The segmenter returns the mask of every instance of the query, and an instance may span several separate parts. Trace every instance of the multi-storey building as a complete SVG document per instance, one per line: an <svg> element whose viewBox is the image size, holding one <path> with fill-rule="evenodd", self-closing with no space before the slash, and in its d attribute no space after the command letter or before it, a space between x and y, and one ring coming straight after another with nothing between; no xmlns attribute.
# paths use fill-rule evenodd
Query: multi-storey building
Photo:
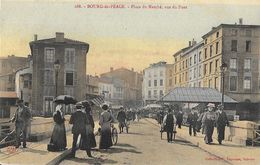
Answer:
<svg viewBox="0 0 260 165"><path fill-rule="evenodd" d="M12 55L11 56L5 57L0 58L0 91L15 91L15 72L19 69L23 68L28 67L28 64L29 58L25 57L19 57Z"/></svg>
<svg viewBox="0 0 260 165"><path fill-rule="evenodd" d="M204 55L203 59L204 71L203 84L207 87L214 87L220 90L222 86L221 81L220 67L222 63L226 63L228 65L228 69L225 73L225 82L224 89L226 94L231 97L240 102L248 101L251 102L260 102L260 84L259 77L260 69L259 71L260 55L260 25L243 25L242 22L239 24L222 24L214 28L209 32L202 37L204 44L203 48L204 50Z"/></svg>
<svg viewBox="0 0 260 165"><path fill-rule="evenodd" d="M132 106L141 105L142 95L142 74L139 73L135 71L134 70L133 68L130 70L126 68L121 68L115 69L111 67L109 72L104 73L99 76L104 77L110 77L120 79L124 81L124 105L128 106Z"/></svg>
<svg viewBox="0 0 260 165"><path fill-rule="evenodd" d="M93 98L97 96L99 96L99 77L97 76L87 75L86 78L86 95L87 99L89 99Z"/></svg>
<svg viewBox="0 0 260 165"><path fill-rule="evenodd" d="M190 45L174 54L174 76L175 78L174 87L182 86L197 87L205 87L214 88L221 92L223 85L225 94L238 101L239 103L237 107L238 112L242 117L251 116L248 114L256 113L260 102L260 25L243 25L241 19L239 24L221 24L202 36L203 41L197 44ZM224 84L222 82L221 66L223 63L227 64L228 68L224 73ZM251 105L243 103L252 103Z"/></svg>
<svg viewBox="0 0 260 165"><path fill-rule="evenodd" d="M107 101L109 102L113 105L121 105L123 104L124 94L124 81L116 78L109 77L105 77L103 76L104 77L100 77L99 82L99 95L103 96L106 102Z"/></svg>
<svg viewBox="0 0 260 165"><path fill-rule="evenodd" d="M144 104L149 104L154 102L160 99L166 92L166 73L168 64L166 62L160 61L162 62L155 63L150 65L148 68L144 69L143 82L143 100Z"/></svg>
<svg viewBox="0 0 260 165"><path fill-rule="evenodd" d="M30 47L33 61L32 84L32 110L37 112L39 114L44 114L53 112L54 107L53 102L56 96L61 95L69 95L73 96L78 100L84 100L86 96L86 56L89 49L89 45L87 43L65 38L64 37L64 33L56 33L56 37L48 39L37 40L36 34L34 41L30 42ZM54 69L54 64L59 64L60 67L56 66Z"/></svg>

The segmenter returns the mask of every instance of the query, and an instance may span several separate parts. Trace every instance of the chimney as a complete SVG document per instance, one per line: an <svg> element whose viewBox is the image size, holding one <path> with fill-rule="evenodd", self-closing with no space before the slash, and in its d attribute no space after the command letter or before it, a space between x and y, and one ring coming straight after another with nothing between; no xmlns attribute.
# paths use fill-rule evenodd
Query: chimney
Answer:
<svg viewBox="0 0 260 165"><path fill-rule="evenodd" d="M195 42L194 37L192 41L192 45L193 47L196 43L196 40Z"/></svg>
<svg viewBox="0 0 260 165"><path fill-rule="evenodd" d="M64 33L60 32L56 32L56 42L64 42Z"/></svg>
<svg viewBox="0 0 260 165"><path fill-rule="evenodd" d="M134 68L131 68L131 71L134 72Z"/></svg>
<svg viewBox="0 0 260 165"><path fill-rule="evenodd" d="M110 67L110 72L114 71L113 70L113 67Z"/></svg>
<svg viewBox="0 0 260 165"><path fill-rule="evenodd" d="M189 41L189 48L191 45L191 41Z"/></svg>
<svg viewBox="0 0 260 165"><path fill-rule="evenodd" d="M243 18L239 18L239 25L243 25Z"/></svg>
<svg viewBox="0 0 260 165"><path fill-rule="evenodd" d="M37 34L34 34L34 41L37 41Z"/></svg>

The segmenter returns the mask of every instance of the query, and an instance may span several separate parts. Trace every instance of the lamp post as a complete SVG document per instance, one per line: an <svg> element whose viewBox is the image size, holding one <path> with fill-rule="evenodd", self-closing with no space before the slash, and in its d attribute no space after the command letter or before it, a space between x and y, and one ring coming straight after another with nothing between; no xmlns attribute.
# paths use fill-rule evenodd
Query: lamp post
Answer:
<svg viewBox="0 0 260 165"><path fill-rule="evenodd" d="M225 83L224 85L225 81L224 78L225 80L225 71L226 71L228 67L226 63L224 62L222 62L222 65L220 67L221 71L222 83L222 98L221 103L224 108L224 87Z"/></svg>
<svg viewBox="0 0 260 165"><path fill-rule="evenodd" d="M59 60L56 60L54 63L55 77L55 97L57 97L58 82L58 73L60 69L60 64Z"/></svg>

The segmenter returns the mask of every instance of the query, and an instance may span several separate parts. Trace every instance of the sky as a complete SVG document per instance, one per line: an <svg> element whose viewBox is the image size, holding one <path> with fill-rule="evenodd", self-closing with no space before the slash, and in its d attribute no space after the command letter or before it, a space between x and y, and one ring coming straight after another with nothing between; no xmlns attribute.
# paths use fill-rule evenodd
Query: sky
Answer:
<svg viewBox="0 0 260 165"><path fill-rule="evenodd" d="M90 0L79 1L65 0L46 0L48 1L38 0L17 1L11 0L1 0L0 21L0 57L2 57L13 54L17 56L26 56L30 53L29 42L33 40L33 35L37 34L39 39L54 38L56 32L64 32L66 38L82 41L90 44L90 48L87 56L87 73L94 75L109 71L110 67L118 68L122 67L133 68L137 71L141 71L152 63L163 61L170 63L173 61L172 55L182 48L188 46L188 42L194 38L198 42L202 40L201 37L208 32L213 26L217 26L222 23L233 24L238 21L239 18L243 18L243 24L249 24L260 25L260 0L213 0L209 1L203 0ZM130 7L122 9L118 8L103 9L93 8L75 8L78 4L82 5L103 4L123 4ZM160 5L163 7L181 5L186 8L179 9L135 9L130 6L133 5L137 6Z"/></svg>

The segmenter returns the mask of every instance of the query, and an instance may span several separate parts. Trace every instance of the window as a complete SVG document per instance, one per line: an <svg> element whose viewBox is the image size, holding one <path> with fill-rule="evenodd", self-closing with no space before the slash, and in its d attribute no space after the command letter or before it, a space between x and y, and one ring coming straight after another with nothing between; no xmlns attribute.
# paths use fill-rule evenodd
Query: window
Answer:
<svg viewBox="0 0 260 165"><path fill-rule="evenodd" d="M181 74L179 74L179 83L181 83Z"/></svg>
<svg viewBox="0 0 260 165"><path fill-rule="evenodd" d="M190 70L189 80L190 79L191 81L192 77L192 70Z"/></svg>
<svg viewBox="0 0 260 165"><path fill-rule="evenodd" d="M199 63L201 60L201 50L199 53Z"/></svg>
<svg viewBox="0 0 260 165"><path fill-rule="evenodd" d="M215 79L214 86L216 90L218 87L218 77L215 77Z"/></svg>
<svg viewBox="0 0 260 165"><path fill-rule="evenodd" d="M251 89L251 77L245 77L244 80L244 89Z"/></svg>
<svg viewBox="0 0 260 165"><path fill-rule="evenodd" d="M246 70L250 70L251 68L251 59L245 59L244 62L244 69Z"/></svg>
<svg viewBox="0 0 260 165"><path fill-rule="evenodd" d="M177 77L174 77L174 81L176 85L177 83Z"/></svg>
<svg viewBox="0 0 260 165"><path fill-rule="evenodd" d="M232 36L236 36L238 31L236 29L232 29L231 32Z"/></svg>
<svg viewBox="0 0 260 165"><path fill-rule="evenodd" d="M160 71L160 75L162 78L163 75L163 71Z"/></svg>
<svg viewBox="0 0 260 165"><path fill-rule="evenodd" d="M55 56L54 58L55 53L55 49L53 48L45 48L45 62L54 62L54 60Z"/></svg>
<svg viewBox="0 0 260 165"><path fill-rule="evenodd" d="M210 45L210 58L212 56L213 50L213 45Z"/></svg>
<svg viewBox="0 0 260 165"><path fill-rule="evenodd" d="M194 64L196 64L196 60L197 56L195 53L194 58Z"/></svg>
<svg viewBox="0 0 260 165"><path fill-rule="evenodd" d="M192 57L190 57L190 67L192 64Z"/></svg>
<svg viewBox="0 0 260 165"><path fill-rule="evenodd" d="M164 96L163 95L163 91L161 89L160 91L160 97Z"/></svg>
<svg viewBox="0 0 260 165"><path fill-rule="evenodd" d="M160 86L163 86L163 80L161 78L160 82Z"/></svg>
<svg viewBox="0 0 260 165"><path fill-rule="evenodd" d="M216 33L216 38L220 37L219 36L219 32Z"/></svg>
<svg viewBox="0 0 260 165"><path fill-rule="evenodd" d="M204 75L208 74L207 73L207 64L204 64Z"/></svg>
<svg viewBox="0 0 260 165"><path fill-rule="evenodd" d="M231 45L231 51L237 51L237 40L232 40Z"/></svg>
<svg viewBox="0 0 260 165"><path fill-rule="evenodd" d="M251 37L252 33L252 31L250 30L246 30L246 36L247 36Z"/></svg>
<svg viewBox="0 0 260 165"><path fill-rule="evenodd" d="M246 52L251 52L251 41L246 41Z"/></svg>
<svg viewBox="0 0 260 165"><path fill-rule="evenodd" d="M207 39L205 39L205 44L207 44Z"/></svg>
<svg viewBox="0 0 260 165"><path fill-rule="evenodd" d="M198 73L199 71L199 78L201 75L201 64L199 67Z"/></svg>
<svg viewBox="0 0 260 165"><path fill-rule="evenodd" d="M157 86L157 80L154 80L154 86Z"/></svg>
<svg viewBox="0 0 260 165"><path fill-rule="evenodd" d="M177 70L177 65L176 63L174 67L176 67L174 69L176 74Z"/></svg>
<svg viewBox="0 0 260 165"><path fill-rule="evenodd" d="M211 88L212 86L212 80L210 79L208 83L208 87Z"/></svg>
<svg viewBox="0 0 260 165"><path fill-rule="evenodd" d="M65 85L73 85L73 79L74 81L73 76L73 72L67 72L66 75L66 80Z"/></svg>
<svg viewBox="0 0 260 165"><path fill-rule="evenodd" d="M219 42L216 42L216 54L218 54L219 44Z"/></svg>
<svg viewBox="0 0 260 165"><path fill-rule="evenodd" d="M148 94L148 98L151 98L151 91L149 89Z"/></svg>
<svg viewBox="0 0 260 165"><path fill-rule="evenodd" d="M185 61L183 61L182 63L182 67L184 70L185 65Z"/></svg>
<svg viewBox="0 0 260 165"><path fill-rule="evenodd" d="M169 86L172 86L172 79L169 79Z"/></svg>
<svg viewBox="0 0 260 165"><path fill-rule="evenodd" d="M54 84L54 72L51 70L45 70L44 73L44 84L46 84L50 85Z"/></svg>
<svg viewBox="0 0 260 165"><path fill-rule="evenodd" d="M218 70L218 66L219 60L217 60L219 59L215 60L215 71L217 71Z"/></svg>
<svg viewBox="0 0 260 165"><path fill-rule="evenodd" d="M186 69L188 66L188 59L186 59Z"/></svg>
<svg viewBox="0 0 260 165"><path fill-rule="evenodd" d="M148 81L148 86L151 87L151 80Z"/></svg>
<svg viewBox="0 0 260 165"><path fill-rule="evenodd" d="M76 63L75 62L75 49L66 48L65 51L65 63L72 64Z"/></svg>
<svg viewBox="0 0 260 165"><path fill-rule="evenodd" d="M154 90L154 98L157 98L157 90Z"/></svg>
<svg viewBox="0 0 260 165"><path fill-rule="evenodd" d="M196 68L194 68L194 74L193 72L194 78L195 80L196 76Z"/></svg>
<svg viewBox="0 0 260 165"><path fill-rule="evenodd" d="M177 57L175 57L175 62L177 62Z"/></svg>
<svg viewBox="0 0 260 165"><path fill-rule="evenodd" d="M185 77L183 72L182 75L182 81L184 81Z"/></svg>
<svg viewBox="0 0 260 165"><path fill-rule="evenodd" d="M204 52L205 59L207 59L207 47L206 49L205 47Z"/></svg>
<svg viewBox="0 0 260 165"><path fill-rule="evenodd" d="M231 58L230 61L230 69L237 69L237 59L235 58Z"/></svg>
<svg viewBox="0 0 260 165"><path fill-rule="evenodd" d="M201 87L201 82L199 80L198 87Z"/></svg>
<svg viewBox="0 0 260 165"><path fill-rule="evenodd" d="M230 91L236 91L237 89L237 77L235 76L230 76Z"/></svg>
<svg viewBox="0 0 260 165"><path fill-rule="evenodd" d="M0 111L0 118L10 118L10 109L5 106L1 106ZM3 127L3 126L2 125L2 127Z"/></svg>
<svg viewBox="0 0 260 165"><path fill-rule="evenodd" d="M209 67L209 73L212 73L212 66L213 62L210 62Z"/></svg>

